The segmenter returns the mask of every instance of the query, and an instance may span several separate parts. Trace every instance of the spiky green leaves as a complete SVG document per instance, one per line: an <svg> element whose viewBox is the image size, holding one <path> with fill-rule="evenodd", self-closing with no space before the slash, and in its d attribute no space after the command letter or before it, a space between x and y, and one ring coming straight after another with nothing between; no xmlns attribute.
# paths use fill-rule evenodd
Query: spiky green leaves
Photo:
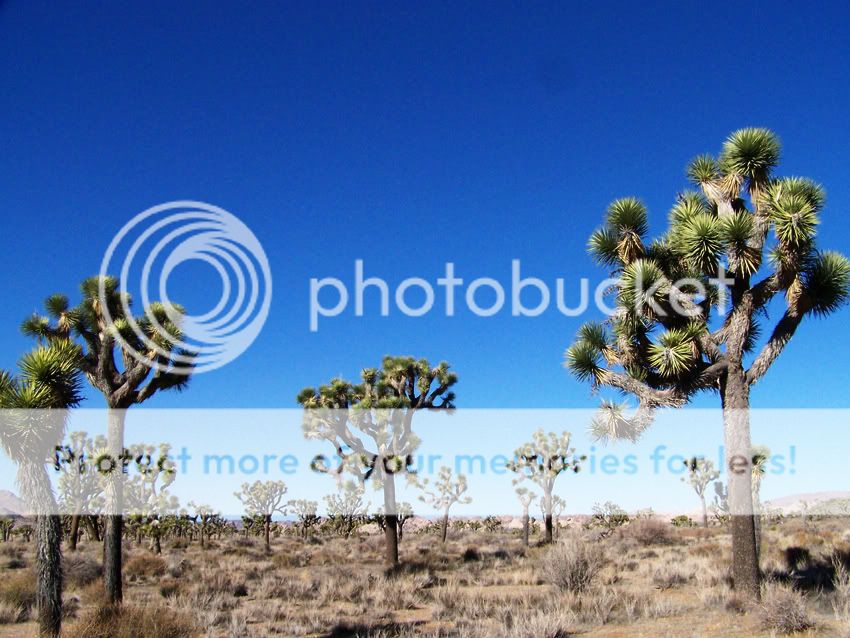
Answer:
<svg viewBox="0 0 850 638"><path fill-rule="evenodd" d="M605 442L623 440L636 441L640 434L640 430L634 421L626 416L627 404L603 400L598 412L591 421L588 430L592 437L597 441Z"/></svg>
<svg viewBox="0 0 850 638"><path fill-rule="evenodd" d="M822 187L811 180L803 178L786 178L773 182L769 185L763 198L767 214L773 222L777 237L782 244L791 249L805 248L813 239L819 222L818 215L825 201L825 195Z"/></svg>
<svg viewBox="0 0 850 638"><path fill-rule="evenodd" d="M601 364L601 351L592 344L582 340L578 340L566 350L565 357L565 365L580 381L591 381L596 384L603 379L605 373L605 369Z"/></svg>
<svg viewBox="0 0 850 638"><path fill-rule="evenodd" d="M689 164L686 170L687 177L695 184L700 185L714 181L720 176L720 168L716 160L711 155L700 155L693 159Z"/></svg>
<svg viewBox="0 0 850 638"><path fill-rule="evenodd" d="M615 231L606 227L595 230L588 242L588 250L591 255L600 265L613 266L619 263L620 259L620 238Z"/></svg>
<svg viewBox="0 0 850 638"><path fill-rule="evenodd" d="M664 301L669 293L669 283L661 269L655 261L648 259L639 259L629 264L623 271L620 282L620 293L619 298L620 304L638 315L651 317L655 315L659 304Z"/></svg>
<svg viewBox="0 0 850 638"><path fill-rule="evenodd" d="M711 211L707 202L701 194L693 191L686 191L678 195L676 203L670 211L669 218L671 224L676 225L684 223L701 214L709 214Z"/></svg>
<svg viewBox="0 0 850 638"><path fill-rule="evenodd" d="M828 251L819 254L808 266L803 274L803 282L805 293L809 301L811 312L817 315L826 315L835 311L849 300L850 292L850 261L844 256L836 252Z"/></svg>
<svg viewBox="0 0 850 638"><path fill-rule="evenodd" d="M765 182L771 171L778 163L781 149L781 145L777 136L767 128L745 128L732 133L724 143L719 160L719 167L724 174L738 175L747 179L752 183L761 183Z"/></svg>
<svg viewBox="0 0 850 638"><path fill-rule="evenodd" d="M607 265L626 265L644 254L642 237L648 230L646 207L638 200L634 198L622 198L611 203L608 209L606 217L606 226L594 232L588 243L588 249L591 254L599 263Z"/></svg>
<svg viewBox="0 0 850 638"><path fill-rule="evenodd" d="M648 352L648 362L664 377L677 377L689 370L695 361L694 335L693 331L688 329L671 329L660 335L658 342L650 346Z"/></svg>
<svg viewBox="0 0 850 638"><path fill-rule="evenodd" d="M745 210L740 210L719 220L719 227L723 241L729 246L730 265L735 272L743 276L749 276L757 271L761 263L761 252L749 244L755 234L755 224L753 216Z"/></svg>
<svg viewBox="0 0 850 638"><path fill-rule="evenodd" d="M678 226L676 234L676 243L681 253L693 267L704 273L713 273L716 269L718 260L723 251L722 232L717 218L707 213L699 213Z"/></svg>

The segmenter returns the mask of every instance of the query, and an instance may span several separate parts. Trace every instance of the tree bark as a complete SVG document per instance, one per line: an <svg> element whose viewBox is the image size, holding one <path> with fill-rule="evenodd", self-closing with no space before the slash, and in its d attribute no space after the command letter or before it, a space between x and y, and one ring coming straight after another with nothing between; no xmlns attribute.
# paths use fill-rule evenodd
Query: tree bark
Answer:
<svg viewBox="0 0 850 638"><path fill-rule="evenodd" d="M122 575L123 497L123 474L122 459L124 447L124 425L125 411L111 408L108 411L108 450L116 464L110 476L110 504L104 536L104 570L103 575L104 589L108 603L119 604L123 601Z"/></svg>
<svg viewBox="0 0 850 638"><path fill-rule="evenodd" d="M396 505L394 475L385 471L384 474L384 486L385 526L384 530L385 534L385 560L387 567L392 568L399 566Z"/></svg>
<svg viewBox="0 0 850 638"><path fill-rule="evenodd" d="M708 518L707 507L704 493L700 495L702 511L702 524L704 528L708 528Z"/></svg>
<svg viewBox="0 0 850 638"><path fill-rule="evenodd" d="M546 513L544 517L545 519L545 536L544 541L547 545L553 543L553 518L551 513Z"/></svg>
<svg viewBox="0 0 850 638"><path fill-rule="evenodd" d="M443 543L445 543L447 539L447 535L449 522L449 514L447 510L443 515L441 530L441 538Z"/></svg>
<svg viewBox="0 0 850 638"><path fill-rule="evenodd" d="M530 529L530 519L527 509L523 514L522 524L523 534L523 545L527 547L529 545Z"/></svg>
<svg viewBox="0 0 850 638"><path fill-rule="evenodd" d="M73 514L71 520L70 530L69 537L69 547L71 551L76 551L78 542L80 521L81 517L79 514Z"/></svg>
<svg viewBox="0 0 850 638"><path fill-rule="evenodd" d="M749 598L758 599L760 592L760 577L758 551L756 540L752 493L752 468L749 414L749 388L742 368L738 365L730 365L727 375L721 383L721 394L723 409L726 464L728 475L728 495L732 534L733 587L740 593Z"/></svg>
<svg viewBox="0 0 850 638"><path fill-rule="evenodd" d="M270 549L270 535L271 519L271 515L265 515L264 520L264 525L265 547L268 552Z"/></svg>
<svg viewBox="0 0 850 638"><path fill-rule="evenodd" d="M62 533L60 516L55 515L41 515L36 517L36 557L37 575L36 604L40 637L58 638L60 634L62 614L62 587L61 542Z"/></svg>

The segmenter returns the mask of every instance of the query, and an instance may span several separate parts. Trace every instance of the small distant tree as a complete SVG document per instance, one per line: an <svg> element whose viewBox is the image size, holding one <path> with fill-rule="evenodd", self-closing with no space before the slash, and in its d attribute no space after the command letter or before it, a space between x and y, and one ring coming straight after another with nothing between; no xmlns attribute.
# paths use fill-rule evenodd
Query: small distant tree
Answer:
<svg viewBox="0 0 850 638"><path fill-rule="evenodd" d="M250 484L246 483L242 484L240 493L236 491L235 495L245 507L247 513L264 517L264 537L266 550L270 550L270 531L273 514L277 513L284 515L286 511L286 506L283 499L288 490L283 481L256 481Z"/></svg>
<svg viewBox="0 0 850 638"><path fill-rule="evenodd" d="M752 497L754 513L755 531L757 548L760 552L762 537L761 539L763 509L761 501L760 492L762 481L766 472L767 464L771 454L770 450L765 446L755 446L751 449L752 485Z"/></svg>
<svg viewBox="0 0 850 638"><path fill-rule="evenodd" d="M400 545L404 535L403 531L405 523L415 517L412 505L406 502L399 502L397 505L397 517L398 539ZM382 531L385 531L386 517L383 507L379 507L369 521L377 524Z"/></svg>
<svg viewBox="0 0 850 638"><path fill-rule="evenodd" d="M506 466L518 475L513 484L518 484L525 480L529 480L538 485L542 491L541 504L545 522L545 543L551 543L553 539L553 523L554 507L553 492L556 479L564 472L577 473L586 457L576 455L574 448L570 447L571 434L565 431L560 434L552 432L547 433L540 429L533 434L532 440L519 447L514 453L514 459Z"/></svg>
<svg viewBox="0 0 850 638"><path fill-rule="evenodd" d="M12 531L15 525L15 519L11 517L0 517L0 538L3 542L7 542L11 538Z"/></svg>
<svg viewBox="0 0 850 638"><path fill-rule="evenodd" d="M701 505L702 521L703 527L708 527L708 511L706 501L706 491L708 486L719 478L719 471L715 469L714 465L711 461L701 457L694 457L683 462L687 469L687 475L680 479L691 486L699 497Z"/></svg>
<svg viewBox="0 0 850 638"><path fill-rule="evenodd" d="M364 500L364 486L352 480L341 482L338 494L331 494L324 497L330 525L338 534L346 537L351 536L367 515L368 507Z"/></svg>
<svg viewBox="0 0 850 638"><path fill-rule="evenodd" d="M161 539L163 531L161 520L163 516L175 513L180 506L177 497L171 494L168 489L174 482L177 476L176 468L169 462L170 444L163 444L156 446L141 444L133 444L128 449L130 455L134 460L138 472L124 487L124 498L127 511L131 514L130 519L135 522L139 539L146 535L150 540L150 548L157 554L161 554Z"/></svg>
<svg viewBox="0 0 850 638"><path fill-rule="evenodd" d="M361 481L370 480L376 489L382 490L384 498L386 563L390 568L398 565L397 505L395 495L395 475L407 469L407 464L420 441L413 431L413 415L420 410L449 410L453 408L455 396L451 389L458 380L445 361L433 367L427 360L410 357L384 357L381 369L368 368L361 371L361 384L355 384L339 378L317 388L305 388L296 399L305 408L303 431L307 438L329 440L340 456L344 454L355 462L345 464L345 469Z"/></svg>
<svg viewBox="0 0 850 638"><path fill-rule="evenodd" d="M191 517L195 522L195 527L197 528L199 536L199 542L202 549L205 548L206 539L211 532L219 515L215 509L206 504L190 501L188 504L189 509L195 513Z"/></svg>
<svg viewBox="0 0 850 638"><path fill-rule="evenodd" d="M24 524L15 529L13 533L21 537L25 543L29 543L32 538L34 532L34 528L28 524Z"/></svg>
<svg viewBox="0 0 850 638"><path fill-rule="evenodd" d="M602 536L606 537L611 535L619 528L629 523L630 519L626 511L616 504L610 501L600 504L598 503L593 506L593 514L589 524L593 527L597 527L602 529Z"/></svg>
<svg viewBox="0 0 850 638"><path fill-rule="evenodd" d="M465 504L471 503L472 498L464 495L468 488L467 479L463 474L459 474L456 480L452 481L452 470L444 465L439 471L438 476L433 484L426 478L417 482L419 487L423 492L419 499L443 514L441 537L443 543L447 539L449 516L449 510L454 503Z"/></svg>
<svg viewBox="0 0 850 638"><path fill-rule="evenodd" d="M518 487L515 491L522 507L522 523L523 545L529 546L530 528L530 521L529 510L531 505L538 496L526 487Z"/></svg>
<svg viewBox="0 0 850 638"><path fill-rule="evenodd" d="M317 514L318 508L318 502L304 499L302 499L288 501L288 506L296 516L298 521L298 526L301 537L305 539L308 538L310 530L319 523L320 518Z"/></svg>
<svg viewBox="0 0 850 638"><path fill-rule="evenodd" d="M102 435L90 439L85 432L71 432L68 437L68 441L61 452L57 454L57 467L61 472L58 481L59 502L63 511L70 513L71 521L69 536L70 551L76 551L78 542L80 523L85 518L89 520L103 510L105 504L104 493L105 485L104 476L98 471L93 462L106 450L107 440Z"/></svg>

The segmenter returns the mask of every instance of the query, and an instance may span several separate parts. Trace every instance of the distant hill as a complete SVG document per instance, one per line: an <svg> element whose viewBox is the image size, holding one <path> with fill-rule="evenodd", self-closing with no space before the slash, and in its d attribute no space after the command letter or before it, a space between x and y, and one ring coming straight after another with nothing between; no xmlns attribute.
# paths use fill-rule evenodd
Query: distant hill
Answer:
<svg viewBox="0 0 850 638"><path fill-rule="evenodd" d="M12 515L25 516L27 513L27 508L24 501L8 490L0 490L0 516L7 516Z"/></svg>
<svg viewBox="0 0 850 638"><path fill-rule="evenodd" d="M764 504L769 508L779 510L786 514L801 513L806 509L810 511L819 509L831 501L845 501L850 502L850 492L846 491L831 491L827 492L806 493L790 495L768 501Z"/></svg>

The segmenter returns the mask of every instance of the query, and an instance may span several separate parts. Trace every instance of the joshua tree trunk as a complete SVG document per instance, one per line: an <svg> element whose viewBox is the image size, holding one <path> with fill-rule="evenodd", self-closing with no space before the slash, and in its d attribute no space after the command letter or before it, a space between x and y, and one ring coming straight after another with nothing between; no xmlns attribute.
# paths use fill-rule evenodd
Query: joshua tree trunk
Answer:
<svg viewBox="0 0 850 638"><path fill-rule="evenodd" d="M700 494L702 513L702 524L704 528L708 528L708 518L707 507L704 493Z"/></svg>
<svg viewBox="0 0 850 638"><path fill-rule="evenodd" d="M271 515L265 515L264 520L265 547L268 552L270 549L270 539Z"/></svg>
<svg viewBox="0 0 850 638"><path fill-rule="evenodd" d="M527 509L523 511L522 527L523 541L523 545L527 547L529 545L530 527L530 519L529 514Z"/></svg>
<svg viewBox="0 0 850 638"><path fill-rule="evenodd" d="M386 554L385 560L387 567L393 568L398 566L399 562L398 551L398 539L396 507L394 474L384 471L384 489L385 523L384 530L385 534Z"/></svg>
<svg viewBox="0 0 850 638"><path fill-rule="evenodd" d="M752 468L749 414L749 389L742 367L730 363L726 377L721 383L721 393L723 408L726 467L728 474L728 489L729 511L731 517L732 539L733 583L736 590L744 595L755 599L759 598L759 563L752 495Z"/></svg>
<svg viewBox="0 0 850 638"><path fill-rule="evenodd" d="M442 542L445 543L447 539L447 535L449 522L449 513L446 509L442 520L441 533Z"/></svg>
<svg viewBox="0 0 850 638"><path fill-rule="evenodd" d="M77 547L79 533L79 529L81 516L78 514L73 514L71 520L70 530L69 537L69 546L71 551L76 551Z"/></svg>
<svg viewBox="0 0 850 638"><path fill-rule="evenodd" d="M40 637L58 638L60 634L62 613L62 581L61 548L62 533L61 518L49 512L55 511L56 506L49 478L43 465L30 461L20 463L18 471L18 480L24 500L36 515L35 529L36 604Z"/></svg>
<svg viewBox="0 0 850 638"><path fill-rule="evenodd" d="M110 505L104 537L104 590L109 603L121 603L123 598L122 583L122 547L123 525L122 511L123 505L123 479L124 425L124 411L110 408L108 412L108 443L109 453L116 464L110 475Z"/></svg>
<svg viewBox="0 0 850 638"><path fill-rule="evenodd" d="M157 532L153 538L155 554L159 555L162 553L161 546L161 541L160 536Z"/></svg>
<svg viewBox="0 0 850 638"><path fill-rule="evenodd" d="M60 634L62 610L61 523L60 517L55 515L39 515L36 520L36 549L37 581L36 602L40 637L58 638Z"/></svg>

